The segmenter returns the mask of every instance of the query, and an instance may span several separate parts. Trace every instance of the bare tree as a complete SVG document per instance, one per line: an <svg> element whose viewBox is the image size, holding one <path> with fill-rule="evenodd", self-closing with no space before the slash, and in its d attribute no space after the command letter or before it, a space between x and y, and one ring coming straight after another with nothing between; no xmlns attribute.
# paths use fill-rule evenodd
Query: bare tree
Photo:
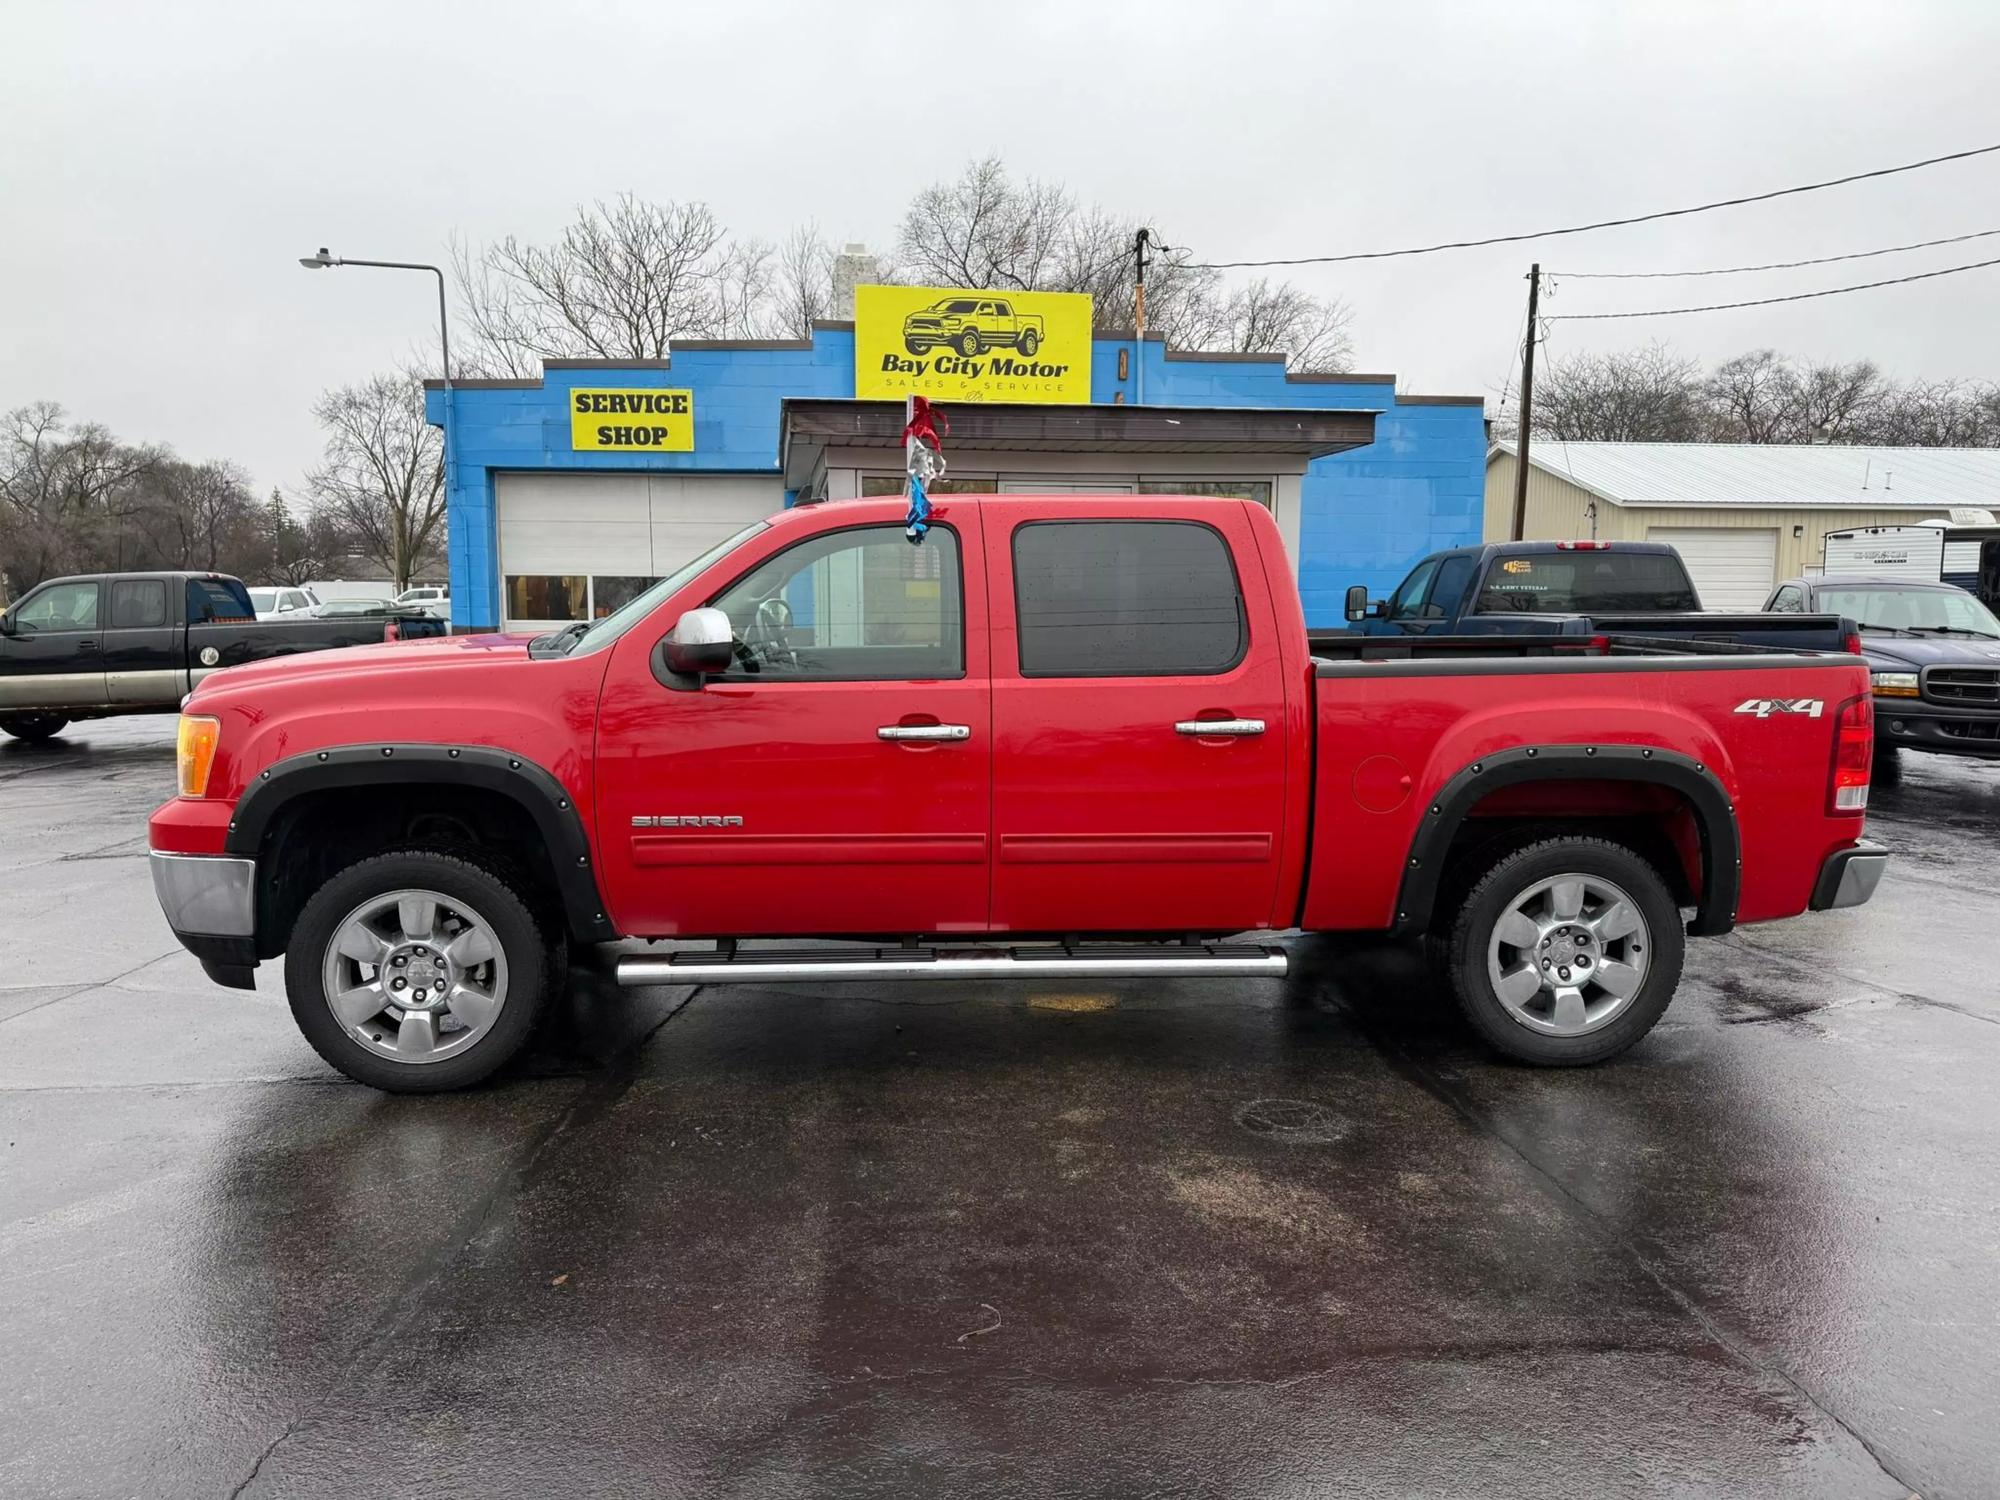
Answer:
<svg viewBox="0 0 2000 1500"><path fill-rule="evenodd" d="M405 371L325 392L313 409L327 436L323 463L307 476L315 501L354 541L357 549L386 568L398 592L409 585L412 575L441 541L445 510L440 431L425 422L422 380Z"/></svg>
<svg viewBox="0 0 2000 1500"><path fill-rule="evenodd" d="M270 543L268 561L260 567L247 570L244 575L272 584L296 587L331 574L340 559L354 550L330 512L323 508L310 509L302 520L294 517L281 491L274 487L265 506L265 531Z"/></svg>
<svg viewBox="0 0 2000 1500"><path fill-rule="evenodd" d="M1873 361L1859 360L1846 363L1819 363L1807 365L1795 375L1796 405L1805 441L1853 442L1866 432L1890 390Z"/></svg>
<svg viewBox="0 0 2000 1500"><path fill-rule="evenodd" d="M234 572L258 558L263 520L251 491L247 474L233 462L211 462L197 465L166 459L149 470L132 512L147 517L151 557L127 559L134 566L143 560L174 568Z"/></svg>
<svg viewBox="0 0 2000 1500"><path fill-rule="evenodd" d="M1601 355L1581 352L1548 360L1537 379L1534 407L1534 432L1539 436L1572 441L1698 441L1708 424L1698 363L1657 342L1642 349Z"/></svg>
<svg viewBox="0 0 2000 1500"><path fill-rule="evenodd" d="M904 269L911 281L944 286L1080 292L1091 295L1098 330L1128 330L1135 322L1135 236L1143 220L1116 217L1099 208L1081 205L1059 184L1011 178L997 157L971 162L956 179L917 192L905 214L898 242ZM1238 351L1266 350L1286 352L1290 369L1334 372L1351 367L1350 311L1343 303L1315 298L1293 285L1261 279L1231 291L1217 272L1190 264L1188 255L1165 253L1152 262L1147 277L1147 325L1178 349Z"/></svg>
<svg viewBox="0 0 2000 1500"><path fill-rule="evenodd" d="M813 323L837 317L837 293L834 277L835 254L815 223L796 227L777 249L768 319L770 333L777 337L809 338Z"/></svg>
<svg viewBox="0 0 2000 1500"><path fill-rule="evenodd" d="M1806 436L1798 374L1776 350L1765 348L1741 354L1717 367L1706 382L1706 395L1716 423L1712 436L1715 441L1757 444L1804 440Z"/></svg>
<svg viewBox="0 0 2000 1500"><path fill-rule="evenodd" d="M746 310L760 299L770 251L735 248L711 208L701 203L652 202L629 195L579 208L576 218L555 242L541 246L511 237L480 249L454 243L452 255L466 318L473 334L473 366L531 376L545 358L665 359L673 338L715 336L748 330Z"/></svg>
<svg viewBox="0 0 2000 1500"><path fill-rule="evenodd" d="M71 424L60 404L43 400L9 412L0 423L0 575L0 589L24 590L47 577L96 565L120 519L112 498L164 458L161 449L123 445L98 423Z"/></svg>

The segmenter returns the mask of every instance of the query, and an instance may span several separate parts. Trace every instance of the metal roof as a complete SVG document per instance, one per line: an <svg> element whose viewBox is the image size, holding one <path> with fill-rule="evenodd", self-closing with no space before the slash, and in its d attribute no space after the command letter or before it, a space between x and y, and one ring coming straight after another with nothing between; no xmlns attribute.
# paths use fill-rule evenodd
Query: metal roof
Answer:
<svg viewBox="0 0 2000 1500"><path fill-rule="evenodd" d="M1536 439L1530 446L1530 464L1621 506L1717 506L1945 510L1956 506L2000 510L2000 448L1862 447L1858 446L1590 442ZM1492 451L1513 454L1513 444L1499 442Z"/></svg>

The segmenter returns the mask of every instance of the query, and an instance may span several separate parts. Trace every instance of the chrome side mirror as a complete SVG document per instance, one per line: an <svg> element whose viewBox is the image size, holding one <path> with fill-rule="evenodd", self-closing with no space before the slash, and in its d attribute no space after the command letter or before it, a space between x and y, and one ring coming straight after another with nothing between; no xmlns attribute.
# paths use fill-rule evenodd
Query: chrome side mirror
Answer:
<svg viewBox="0 0 2000 1500"><path fill-rule="evenodd" d="M686 611L662 642L665 667L673 673L696 678L726 672L733 662L733 633L729 617L719 609L704 607Z"/></svg>

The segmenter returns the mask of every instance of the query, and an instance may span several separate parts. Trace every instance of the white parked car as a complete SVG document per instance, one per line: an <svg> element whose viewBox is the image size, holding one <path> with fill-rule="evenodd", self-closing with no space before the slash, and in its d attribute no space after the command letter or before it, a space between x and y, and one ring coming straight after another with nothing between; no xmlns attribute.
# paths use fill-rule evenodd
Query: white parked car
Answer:
<svg viewBox="0 0 2000 1500"><path fill-rule="evenodd" d="M254 588L249 591L258 621L292 615L305 616L322 602L311 588L282 586Z"/></svg>
<svg viewBox="0 0 2000 1500"><path fill-rule="evenodd" d="M399 607L420 609L434 618L450 620L451 604L448 587L438 586L412 586L397 596L395 602Z"/></svg>

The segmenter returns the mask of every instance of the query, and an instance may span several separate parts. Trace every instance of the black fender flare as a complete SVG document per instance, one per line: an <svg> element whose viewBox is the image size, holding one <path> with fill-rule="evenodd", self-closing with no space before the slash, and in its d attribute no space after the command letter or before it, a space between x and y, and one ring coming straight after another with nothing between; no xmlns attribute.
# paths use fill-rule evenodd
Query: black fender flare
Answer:
<svg viewBox="0 0 2000 1500"><path fill-rule="evenodd" d="M1459 770L1431 800L1411 844L1398 899L1395 930L1420 933L1429 927L1444 874L1447 851L1474 804L1498 788L1546 780L1587 780L1637 782L1665 786L1685 797L1692 809L1701 841L1702 897L1687 931L1694 936L1722 935L1732 929L1737 915L1741 884L1741 840L1733 806L1720 780L1706 764L1674 751L1642 746L1551 745L1518 747L1494 753Z"/></svg>
<svg viewBox="0 0 2000 1500"><path fill-rule="evenodd" d="M532 819L546 845L570 933L581 941L602 942L617 938L598 887L586 831L567 789L545 768L514 753L485 746L379 743L333 747L288 757L259 772L240 799L226 833L225 850L230 855L255 859L275 815L298 796L326 790L397 784L457 784L497 792L518 804Z"/></svg>

